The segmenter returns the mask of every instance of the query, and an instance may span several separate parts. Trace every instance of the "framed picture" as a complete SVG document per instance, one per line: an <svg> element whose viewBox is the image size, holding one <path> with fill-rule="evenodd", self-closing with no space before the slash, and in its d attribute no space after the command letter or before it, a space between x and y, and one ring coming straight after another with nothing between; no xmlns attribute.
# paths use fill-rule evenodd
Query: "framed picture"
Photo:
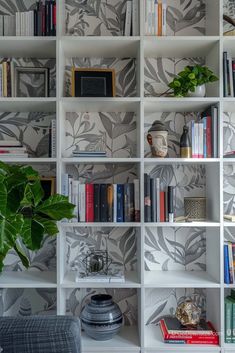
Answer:
<svg viewBox="0 0 235 353"><path fill-rule="evenodd" d="M115 70L113 69L82 68L78 68L72 67L72 97L115 97Z"/></svg>
<svg viewBox="0 0 235 353"><path fill-rule="evenodd" d="M55 194L56 190L56 178L54 177L42 177L40 178L42 189L43 187L44 192L44 196L43 200L47 199L49 197L54 194Z"/></svg>
<svg viewBox="0 0 235 353"><path fill-rule="evenodd" d="M50 80L49 68L29 67L20 67L16 66L14 72L15 77L14 82L14 97L49 97L49 78Z"/></svg>

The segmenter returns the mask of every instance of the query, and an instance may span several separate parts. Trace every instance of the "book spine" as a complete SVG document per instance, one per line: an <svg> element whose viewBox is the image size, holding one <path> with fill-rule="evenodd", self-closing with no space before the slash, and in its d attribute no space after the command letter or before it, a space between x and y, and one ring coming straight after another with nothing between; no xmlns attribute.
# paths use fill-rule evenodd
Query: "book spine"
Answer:
<svg viewBox="0 0 235 353"><path fill-rule="evenodd" d="M224 97L228 97L228 84L227 79L228 75L227 68L227 52L223 52L223 81L224 93Z"/></svg>
<svg viewBox="0 0 235 353"><path fill-rule="evenodd" d="M224 311L225 319L225 342L227 343L231 343L232 341L232 302L228 299L226 297L225 302L225 313Z"/></svg>
<svg viewBox="0 0 235 353"><path fill-rule="evenodd" d="M113 186L112 184L108 184L107 187L107 215L108 219L107 220L108 222L112 222L113 220L113 204L114 200L113 197L114 199L113 190Z"/></svg>
<svg viewBox="0 0 235 353"><path fill-rule="evenodd" d="M212 147L213 145L212 156L215 158L217 158L218 154L218 110L217 106L213 106L211 107L212 115Z"/></svg>
<svg viewBox="0 0 235 353"><path fill-rule="evenodd" d="M155 35L156 31L155 24L155 0L151 0L151 35Z"/></svg>
<svg viewBox="0 0 235 353"><path fill-rule="evenodd" d="M7 97L7 63L5 62L4 61L2 65L3 71L3 97Z"/></svg>
<svg viewBox="0 0 235 353"><path fill-rule="evenodd" d="M156 209L157 204L156 201L156 179L154 178L150 178L150 186L151 208L151 222L156 222L156 218L157 214Z"/></svg>
<svg viewBox="0 0 235 353"><path fill-rule="evenodd" d="M151 14L152 8L152 0L147 0L147 5L146 9L147 15L147 24L146 28L147 30L146 34L148 35L151 35L152 33L152 12Z"/></svg>
<svg viewBox="0 0 235 353"><path fill-rule="evenodd" d="M3 36L4 34L4 30L3 27L4 29L3 24L3 15L0 15L0 36Z"/></svg>
<svg viewBox="0 0 235 353"><path fill-rule="evenodd" d="M232 68L233 80L233 84L234 96L235 98L235 60L233 60L232 63Z"/></svg>
<svg viewBox="0 0 235 353"><path fill-rule="evenodd" d="M56 158L56 119L52 119L51 122L51 156L52 158Z"/></svg>
<svg viewBox="0 0 235 353"><path fill-rule="evenodd" d="M42 4L41 8L42 14L42 36L46 36L46 8L45 4Z"/></svg>
<svg viewBox="0 0 235 353"><path fill-rule="evenodd" d="M207 158L207 117L204 117L203 120L203 157L206 158Z"/></svg>
<svg viewBox="0 0 235 353"><path fill-rule="evenodd" d="M124 222L124 186L121 184L117 184L117 222Z"/></svg>
<svg viewBox="0 0 235 353"><path fill-rule="evenodd" d="M207 157L210 158L212 157L212 118L211 116L207 116L206 119L207 124L206 131L207 150Z"/></svg>
<svg viewBox="0 0 235 353"><path fill-rule="evenodd" d="M195 121L193 121L191 122L191 126L192 142L192 158L197 158L196 154L196 150L195 135Z"/></svg>
<svg viewBox="0 0 235 353"><path fill-rule="evenodd" d="M86 222L94 222L94 184L85 184L86 200Z"/></svg>
<svg viewBox="0 0 235 353"><path fill-rule="evenodd" d="M166 0L162 0L162 36L166 36L167 26L166 18L167 8Z"/></svg>
<svg viewBox="0 0 235 353"><path fill-rule="evenodd" d="M160 222L165 222L165 193L164 191L160 191Z"/></svg>
<svg viewBox="0 0 235 353"><path fill-rule="evenodd" d="M113 222L117 222L117 184L113 184Z"/></svg>
<svg viewBox="0 0 235 353"><path fill-rule="evenodd" d="M228 245L226 244L224 244L224 282L225 284L229 284L230 283L229 278L229 264L228 249Z"/></svg>
<svg viewBox="0 0 235 353"><path fill-rule="evenodd" d="M126 13L125 28L124 35L126 36L130 36L131 34L131 23L132 7L132 3L131 1L127 1L126 8Z"/></svg>
<svg viewBox="0 0 235 353"><path fill-rule="evenodd" d="M155 0L154 9L154 25L155 31L154 35L157 36L158 34L158 0Z"/></svg>
<svg viewBox="0 0 235 353"><path fill-rule="evenodd" d="M56 21L57 23L56 18L57 18L56 13L56 1L54 1L53 6L53 35L56 36Z"/></svg>
<svg viewBox="0 0 235 353"><path fill-rule="evenodd" d="M156 178L156 193L157 209L157 222L160 222L160 178Z"/></svg>
<svg viewBox="0 0 235 353"><path fill-rule="evenodd" d="M77 180L72 180L72 202L75 206L74 213L74 217L73 221L77 222L78 220L79 206L78 202L79 188L79 181Z"/></svg>
<svg viewBox="0 0 235 353"><path fill-rule="evenodd" d="M46 36L50 36L50 1L46 1L45 6L45 34Z"/></svg>
<svg viewBox="0 0 235 353"><path fill-rule="evenodd" d="M234 282L234 274L233 259L232 247L232 243L228 243L228 250L229 266L229 275L230 283L233 284Z"/></svg>
<svg viewBox="0 0 235 353"><path fill-rule="evenodd" d="M38 36L38 10L35 9L34 12L34 36Z"/></svg>
<svg viewBox="0 0 235 353"><path fill-rule="evenodd" d="M168 190L167 192L168 198L167 196L168 212L168 216L169 222L174 222L174 187L172 186L168 186Z"/></svg>
<svg viewBox="0 0 235 353"><path fill-rule="evenodd" d="M125 222L134 222L134 184L130 183L126 184L124 184L124 216Z"/></svg>
<svg viewBox="0 0 235 353"><path fill-rule="evenodd" d="M69 195L68 184L68 174L62 174L61 179L61 193L63 196L67 196Z"/></svg>
<svg viewBox="0 0 235 353"><path fill-rule="evenodd" d="M149 175L145 173L144 176L144 214L145 222L151 222L151 206L150 189L150 179Z"/></svg>
<svg viewBox="0 0 235 353"><path fill-rule="evenodd" d="M203 138L204 132L203 130L204 126L203 128L203 123L199 123L198 126L198 158L203 158L203 144L204 146Z"/></svg>
<svg viewBox="0 0 235 353"><path fill-rule="evenodd" d="M230 57L228 57L228 75L229 79L230 95L232 97L234 97L234 93L233 80L233 75L232 62L232 58Z"/></svg>
<svg viewBox="0 0 235 353"><path fill-rule="evenodd" d="M168 206L168 191L165 191L165 221L168 222L169 222Z"/></svg>
<svg viewBox="0 0 235 353"><path fill-rule="evenodd" d="M86 220L86 192L85 188L86 188L85 184L80 184L79 187L79 221L81 222L85 222Z"/></svg>
<svg viewBox="0 0 235 353"><path fill-rule="evenodd" d="M53 1L50 1L49 4L50 19L49 34L51 36L53 36L53 8L54 6Z"/></svg>
<svg viewBox="0 0 235 353"><path fill-rule="evenodd" d="M140 186L139 179L134 179L134 204L135 216L134 218L135 222L140 222Z"/></svg>
<svg viewBox="0 0 235 353"><path fill-rule="evenodd" d="M6 64L7 72L7 97L11 97L12 96L11 87L12 87L11 84L11 74L10 67L10 63L8 60Z"/></svg>
<svg viewBox="0 0 235 353"><path fill-rule="evenodd" d="M74 177L70 176L68 178L68 187L69 195L68 193L69 201L71 204L72 202L72 186L73 178Z"/></svg>
<svg viewBox="0 0 235 353"><path fill-rule="evenodd" d="M100 222L100 184L94 184L94 222Z"/></svg>
<svg viewBox="0 0 235 353"><path fill-rule="evenodd" d="M235 343L235 303L233 299L231 297L232 305L232 324L231 322L232 326L231 328L232 330L232 343Z"/></svg>
<svg viewBox="0 0 235 353"><path fill-rule="evenodd" d="M103 222L107 222L108 220L108 212L107 195L107 184L101 184L100 187L100 221Z"/></svg>
<svg viewBox="0 0 235 353"><path fill-rule="evenodd" d="M158 0L158 36L162 36L162 0Z"/></svg>

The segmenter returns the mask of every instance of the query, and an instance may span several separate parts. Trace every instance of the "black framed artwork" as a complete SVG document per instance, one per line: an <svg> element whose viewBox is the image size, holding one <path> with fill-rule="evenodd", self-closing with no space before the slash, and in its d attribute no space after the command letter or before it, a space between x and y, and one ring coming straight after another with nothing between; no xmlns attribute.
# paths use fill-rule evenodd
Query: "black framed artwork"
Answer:
<svg viewBox="0 0 235 353"><path fill-rule="evenodd" d="M115 97L115 69L110 69L84 68L86 69L72 67L72 96L75 97Z"/></svg>

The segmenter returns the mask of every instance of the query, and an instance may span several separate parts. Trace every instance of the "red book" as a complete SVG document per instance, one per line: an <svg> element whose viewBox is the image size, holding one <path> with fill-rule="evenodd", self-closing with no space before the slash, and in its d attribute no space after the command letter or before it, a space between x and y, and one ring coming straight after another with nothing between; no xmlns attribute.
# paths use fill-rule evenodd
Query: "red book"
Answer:
<svg viewBox="0 0 235 353"><path fill-rule="evenodd" d="M211 116L207 116L206 119L206 125L207 123L206 130L206 135L207 151L207 157L210 158L212 157L212 118Z"/></svg>
<svg viewBox="0 0 235 353"><path fill-rule="evenodd" d="M94 222L94 184L85 184L86 203L86 222Z"/></svg>
<svg viewBox="0 0 235 353"><path fill-rule="evenodd" d="M54 3L53 6L53 35L56 35L56 3Z"/></svg>
<svg viewBox="0 0 235 353"><path fill-rule="evenodd" d="M160 192L160 222L165 222L165 192L161 191Z"/></svg>

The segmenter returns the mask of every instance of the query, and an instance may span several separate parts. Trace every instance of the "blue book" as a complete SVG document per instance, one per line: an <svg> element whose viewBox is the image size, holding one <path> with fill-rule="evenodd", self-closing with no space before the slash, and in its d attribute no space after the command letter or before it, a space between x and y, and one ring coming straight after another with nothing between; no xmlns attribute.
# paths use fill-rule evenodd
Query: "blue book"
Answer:
<svg viewBox="0 0 235 353"><path fill-rule="evenodd" d="M117 222L124 222L124 185L122 184L117 184Z"/></svg>
<svg viewBox="0 0 235 353"><path fill-rule="evenodd" d="M224 244L224 283L226 284L230 284L229 267L229 262L228 245L226 244Z"/></svg>
<svg viewBox="0 0 235 353"><path fill-rule="evenodd" d="M207 117L204 117L203 120L203 157L206 158L207 156Z"/></svg>

